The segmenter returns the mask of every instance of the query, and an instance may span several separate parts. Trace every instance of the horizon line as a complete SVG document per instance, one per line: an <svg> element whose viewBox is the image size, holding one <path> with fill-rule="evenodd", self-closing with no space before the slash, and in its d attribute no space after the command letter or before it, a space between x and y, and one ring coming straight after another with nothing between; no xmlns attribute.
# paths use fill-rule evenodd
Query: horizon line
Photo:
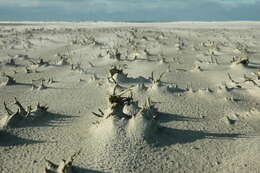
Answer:
<svg viewBox="0 0 260 173"><path fill-rule="evenodd" d="M24 23L28 22L33 23L69 23L78 22L76 23L91 22L95 23L100 22L107 23L111 22L116 23L168 23L187 22L194 22L199 23L208 22L206 23L213 22L217 23L230 22L260 22L260 20L149 20L151 21L144 20L146 21L138 20L129 21L109 20L0 20L0 23Z"/></svg>

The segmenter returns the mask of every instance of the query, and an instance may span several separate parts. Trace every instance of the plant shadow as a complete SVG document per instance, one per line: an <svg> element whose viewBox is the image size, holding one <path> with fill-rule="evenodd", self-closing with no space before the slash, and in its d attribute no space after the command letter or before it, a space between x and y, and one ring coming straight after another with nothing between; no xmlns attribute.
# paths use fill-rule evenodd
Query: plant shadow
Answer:
<svg viewBox="0 0 260 173"><path fill-rule="evenodd" d="M36 115L31 117L25 118L22 119L17 122L11 124L11 127L19 128L28 127L46 127L46 126L50 127L54 127L61 126L72 121L72 119L78 117L78 116L67 115L54 113L48 112L45 113L41 115Z"/></svg>
<svg viewBox="0 0 260 173"><path fill-rule="evenodd" d="M90 169L82 168L77 166L73 166L73 170L78 173L106 173L102 171L100 171Z"/></svg>
<svg viewBox="0 0 260 173"><path fill-rule="evenodd" d="M190 130L176 129L165 127L160 126L158 129L157 134L152 138L148 140L148 143L154 144L158 147L162 147L167 146L178 144L183 144L195 142L195 141L205 139L229 139L231 140L239 138L243 138L245 137L240 134L236 133L214 133L203 131Z"/></svg>
<svg viewBox="0 0 260 173"><path fill-rule="evenodd" d="M27 83L18 82L17 81L15 85L22 86L30 86L31 88L32 84L31 83Z"/></svg>
<svg viewBox="0 0 260 173"><path fill-rule="evenodd" d="M152 82L148 79L144 77L140 76L138 77L127 77L122 79L118 79L118 82L121 83L135 83L136 84L141 83L145 84L150 83Z"/></svg>
<svg viewBox="0 0 260 173"><path fill-rule="evenodd" d="M167 91L171 93L182 93L187 92L187 89L180 88L176 87L167 87Z"/></svg>
<svg viewBox="0 0 260 173"><path fill-rule="evenodd" d="M246 67L250 69L260 69L260 64L252 62L250 62Z"/></svg>
<svg viewBox="0 0 260 173"><path fill-rule="evenodd" d="M257 65L255 66L260 66L260 63L250 62L250 64Z"/></svg>
<svg viewBox="0 0 260 173"><path fill-rule="evenodd" d="M258 69L256 70L260 69L260 67L251 65L248 65L247 68L252 69Z"/></svg>
<svg viewBox="0 0 260 173"><path fill-rule="evenodd" d="M202 118L198 118L183 116L176 114L167 113L163 112L159 112L158 121L160 123L162 123L174 121L190 121L195 122L202 121Z"/></svg>
<svg viewBox="0 0 260 173"><path fill-rule="evenodd" d="M27 139L21 138L14 135L9 132L4 131L0 131L0 147L3 146L3 147L6 146L15 146L26 145L24 144L28 145L33 144L42 143L45 141L38 141Z"/></svg>

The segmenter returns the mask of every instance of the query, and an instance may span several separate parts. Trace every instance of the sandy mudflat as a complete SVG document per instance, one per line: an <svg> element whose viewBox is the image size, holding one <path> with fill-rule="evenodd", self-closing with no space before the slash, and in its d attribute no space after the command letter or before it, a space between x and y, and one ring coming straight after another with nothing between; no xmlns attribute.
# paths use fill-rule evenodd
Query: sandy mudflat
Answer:
<svg viewBox="0 0 260 173"><path fill-rule="evenodd" d="M133 172L216 173L260 173L260 26L260 22L181 22L159 23L67 22L0 22L0 173L43 173L45 169L45 158L57 164L63 159L67 159L77 152L73 162L74 173L97 172Z"/></svg>

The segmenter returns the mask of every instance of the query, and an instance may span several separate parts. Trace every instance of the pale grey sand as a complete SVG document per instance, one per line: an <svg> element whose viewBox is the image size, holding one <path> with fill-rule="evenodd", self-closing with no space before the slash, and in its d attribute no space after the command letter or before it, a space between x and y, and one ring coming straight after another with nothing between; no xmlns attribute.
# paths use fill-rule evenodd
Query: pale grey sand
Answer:
<svg viewBox="0 0 260 173"><path fill-rule="evenodd" d="M80 150L73 163L77 172L256 172L260 172L260 106L260 29L260 22L197 22L141 23L85 22L78 23L60 22L0 22L0 33L0 108L1 129L0 136L0 173L35 173L44 172L46 158L56 163L71 156ZM48 110L42 114L35 113L31 116L24 118L11 126L6 126L8 119L4 104L15 113L18 107L14 103L15 96L24 108L31 105L33 109L38 103L48 106ZM114 109L108 99L113 92L118 93L130 88L125 97L132 95L133 101L122 108ZM151 98L151 103L155 108L144 106L147 98Z"/></svg>

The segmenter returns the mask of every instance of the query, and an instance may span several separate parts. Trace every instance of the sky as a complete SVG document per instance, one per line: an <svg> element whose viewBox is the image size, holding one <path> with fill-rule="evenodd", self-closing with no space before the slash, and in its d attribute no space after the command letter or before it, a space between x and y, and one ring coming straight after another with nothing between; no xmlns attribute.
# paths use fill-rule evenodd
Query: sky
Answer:
<svg viewBox="0 0 260 173"><path fill-rule="evenodd" d="M0 0L0 21L138 21L142 22L159 21L222 21L245 20L260 20L260 0Z"/></svg>

